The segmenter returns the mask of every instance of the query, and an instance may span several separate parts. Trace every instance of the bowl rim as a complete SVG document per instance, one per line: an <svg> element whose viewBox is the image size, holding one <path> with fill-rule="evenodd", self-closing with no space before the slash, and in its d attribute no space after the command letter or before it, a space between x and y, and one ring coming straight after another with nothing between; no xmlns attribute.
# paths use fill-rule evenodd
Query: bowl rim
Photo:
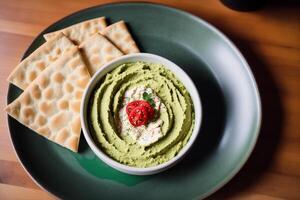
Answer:
<svg viewBox="0 0 300 200"><path fill-rule="evenodd" d="M132 53L134 54L125 55L113 60L106 64L101 67L91 78L83 94L80 109L80 117L83 134L89 146L96 155L100 159L108 165L113 168L125 173L135 175L150 175L158 173L168 169L173 166L183 158L188 152L191 148L195 141L200 131L201 124L202 120L202 106L200 96L196 86L193 81L187 73L175 63L161 56L155 54L147 53ZM108 73L123 63L134 62L138 62L140 58L142 62L156 63L161 64L175 74L176 78L179 79L186 88L189 93L192 100L194 109L195 117L195 122L193 130L191 135L188 141L175 156L166 162L154 166L142 168L143 167L134 167L123 164L114 159L109 156L98 147L91 134L88 127L87 122L87 114L88 103L90 99L90 96L95 86L99 81L103 77ZM190 87L186 87L184 82L188 83ZM146 61L142 59L149 59L153 61ZM136 59L136 61L129 60L131 59Z"/></svg>

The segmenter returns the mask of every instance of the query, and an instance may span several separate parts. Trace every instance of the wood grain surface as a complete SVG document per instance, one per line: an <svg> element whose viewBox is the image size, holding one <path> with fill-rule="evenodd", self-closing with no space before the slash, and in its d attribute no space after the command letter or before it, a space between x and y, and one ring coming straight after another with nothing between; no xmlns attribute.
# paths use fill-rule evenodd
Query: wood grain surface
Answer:
<svg viewBox="0 0 300 200"><path fill-rule="evenodd" d="M236 177L220 190L207 199L300 199L300 67L300 7L298 1L270 1L259 10L252 12L239 12L228 9L217 0L188 0L184 1L178 0L153 1L182 9L192 13L208 21L226 34L237 46L242 52L249 63L258 83L263 105L263 123L259 139L254 151L249 160ZM0 64L1 68L0 79L0 101L2 111L6 103L6 99L8 84L5 80L10 72L20 60L23 53L36 35L49 25L63 17L76 11L92 6L116 1L96 0L16 0L0 0ZM41 189L34 183L22 168L15 154L9 138L6 113L1 113L0 118L1 131L0 136L0 199L53 199L54 197Z"/></svg>

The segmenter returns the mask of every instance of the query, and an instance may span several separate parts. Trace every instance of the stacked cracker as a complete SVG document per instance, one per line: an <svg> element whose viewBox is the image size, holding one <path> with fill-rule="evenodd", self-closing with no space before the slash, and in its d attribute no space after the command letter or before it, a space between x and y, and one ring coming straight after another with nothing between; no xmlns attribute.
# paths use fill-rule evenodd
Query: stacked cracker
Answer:
<svg viewBox="0 0 300 200"><path fill-rule="evenodd" d="M17 66L8 77L8 81L13 84L24 90L21 95L6 107L7 113L18 121L42 136L77 153L81 131L80 118L80 107L82 95L92 75L102 66L106 63L125 54L140 52L139 51L123 20L107 27L104 17L94 19L85 21L54 32L45 34L46 42L37 49Z"/></svg>

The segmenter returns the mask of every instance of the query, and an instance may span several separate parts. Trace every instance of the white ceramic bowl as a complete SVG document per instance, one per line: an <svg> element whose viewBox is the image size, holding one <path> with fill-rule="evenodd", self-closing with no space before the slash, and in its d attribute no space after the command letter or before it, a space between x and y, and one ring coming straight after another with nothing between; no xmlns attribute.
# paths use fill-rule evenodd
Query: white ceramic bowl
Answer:
<svg viewBox="0 0 300 200"><path fill-rule="evenodd" d="M123 56L107 64L102 67L94 74L89 83L84 93L81 105L81 123L84 136L88 144L94 153L103 161L110 166L116 169L125 173L137 175L148 175L158 173L167 169L176 164L180 160L184 157L196 139L199 132L202 116L202 111L200 99L198 92L194 84L190 78L182 69L172 62L162 57L153 54L143 53L137 53ZM91 94L94 90L94 88L101 79L103 77L109 72L120 65L124 63L131 62L135 62L138 61L142 61L152 63L156 63L164 65L167 68L171 70L184 85L190 94L193 102L195 114L195 124L194 129L190 138L186 145L182 148L176 156L170 160L166 162L156 166L144 168L132 167L122 164L115 160L111 158L107 155L98 147L90 133L87 118L87 114L89 111L89 105L88 105Z"/></svg>

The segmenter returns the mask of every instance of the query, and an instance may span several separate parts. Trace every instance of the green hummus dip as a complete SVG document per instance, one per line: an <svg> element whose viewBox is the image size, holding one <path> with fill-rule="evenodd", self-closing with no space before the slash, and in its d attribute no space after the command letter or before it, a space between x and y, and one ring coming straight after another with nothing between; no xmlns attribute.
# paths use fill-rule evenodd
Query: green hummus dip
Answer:
<svg viewBox="0 0 300 200"><path fill-rule="evenodd" d="M120 163L130 166L137 167L146 167L155 166L168 161L177 155L188 141L192 133L194 126L194 107L190 95L182 83L177 79L173 73L162 65L142 62L123 63L105 76L99 83L90 99L90 111L89 118L91 122L90 129L93 135L94 139L98 144L99 148L109 156ZM117 129L118 113L122 106L122 100L126 91L132 88L141 86L151 88L159 97L166 108L165 111L161 113L159 117L163 122L161 129L163 136L156 142L147 146L140 145L128 136L121 136Z"/></svg>

